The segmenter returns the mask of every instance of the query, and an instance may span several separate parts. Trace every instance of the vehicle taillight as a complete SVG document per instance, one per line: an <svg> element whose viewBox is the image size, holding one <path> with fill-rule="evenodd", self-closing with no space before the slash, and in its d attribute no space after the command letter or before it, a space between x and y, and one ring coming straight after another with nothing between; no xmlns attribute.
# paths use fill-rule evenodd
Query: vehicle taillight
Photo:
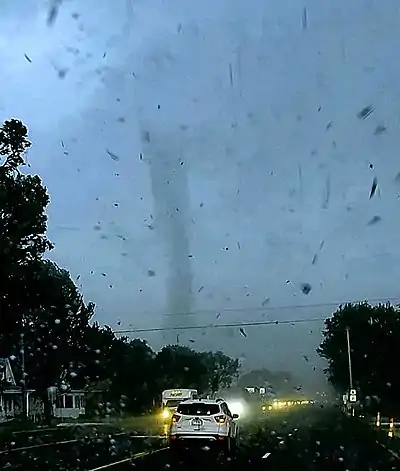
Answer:
<svg viewBox="0 0 400 471"><path fill-rule="evenodd" d="M180 420L181 416L177 414L173 414L171 419L172 421L172 423L176 423Z"/></svg>
<svg viewBox="0 0 400 471"><path fill-rule="evenodd" d="M225 415L219 415L214 417L215 421L219 424L224 424L226 422L226 418Z"/></svg>

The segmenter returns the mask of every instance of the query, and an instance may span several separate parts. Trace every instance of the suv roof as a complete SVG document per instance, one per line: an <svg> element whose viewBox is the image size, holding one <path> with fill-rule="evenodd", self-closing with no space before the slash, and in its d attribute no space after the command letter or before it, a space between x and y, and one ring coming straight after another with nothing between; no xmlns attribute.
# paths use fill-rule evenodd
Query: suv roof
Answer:
<svg viewBox="0 0 400 471"><path fill-rule="evenodd" d="M182 400L182 404L184 401L185 405L190 404L196 404L200 403L209 404L218 404L223 401L219 400L201 399L192 399L183 401Z"/></svg>

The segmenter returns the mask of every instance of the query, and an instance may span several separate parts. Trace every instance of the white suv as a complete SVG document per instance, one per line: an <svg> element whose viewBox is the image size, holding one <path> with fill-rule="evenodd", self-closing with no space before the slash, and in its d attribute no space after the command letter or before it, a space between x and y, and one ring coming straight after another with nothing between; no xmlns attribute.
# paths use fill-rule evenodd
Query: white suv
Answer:
<svg viewBox="0 0 400 471"><path fill-rule="evenodd" d="M239 417L238 414L232 414L224 400L187 400L179 404L177 411L172 415L169 433L169 443L171 450L185 446L196 444L199 445L209 443L221 445L226 452L232 452L237 444L238 432L238 425L236 421Z"/></svg>

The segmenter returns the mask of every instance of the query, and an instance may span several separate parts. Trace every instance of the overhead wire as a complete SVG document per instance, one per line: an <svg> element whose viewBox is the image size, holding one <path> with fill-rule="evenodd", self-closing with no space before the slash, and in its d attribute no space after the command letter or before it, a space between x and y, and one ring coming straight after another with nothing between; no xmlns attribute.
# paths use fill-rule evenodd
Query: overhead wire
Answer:
<svg viewBox="0 0 400 471"><path fill-rule="evenodd" d="M336 306L343 305L350 303L355 304L366 301L370 303L389 302L397 301L400 302L400 296L396 296L398 297L376 298L353 300L345 300L333 302L306 304L271 306L243 307L231 307L208 309L203 309L194 311L170 313L164 313L162 317L177 316L190 316L202 314L213 314L227 312L238 312L242 311L253 312L260 312L291 309L332 307Z"/></svg>
<svg viewBox="0 0 400 471"><path fill-rule="evenodd" d="M121 330L114 330L114 334L140 333L149 332L174 331L191 330L201 330L213 328L228 328L265 325L292 324L304 323L311 322L323 321L327 318L309 318L305 319L287 319L281 320L259 321L253 321L233 323L217 324L213 324L193 326L162 327L148 328L141 328Z"/></svg>
<svg viewBox="0 0 400 471"><path fill-rule="evenodd" d="M178 326L139 328L131 328L127 329L113 330L114 334L144 333L174 331L203 330L214 328L235 328L272 325L293 324L316 322L326 321L327 316L323 317L294 319L280 319L260 321L251 320L232 323L218 323L190 326ZM285 310L294 309L305 309L329 307L344 305L350 303L354 304L362 302L364 300L347 300L347 301L323 303L317 303L305 305L269 306L264 307L242 308L233 308L213 309L194 311L187 313L179 313L175 314L171 313L164 314L163 316L197 315L201 313L205 314L209 313L236 312L244 311L248 312ZM374 303L399 301L400 297L389 297L387 298L371 298L367 300L370 303Z"/></svg>

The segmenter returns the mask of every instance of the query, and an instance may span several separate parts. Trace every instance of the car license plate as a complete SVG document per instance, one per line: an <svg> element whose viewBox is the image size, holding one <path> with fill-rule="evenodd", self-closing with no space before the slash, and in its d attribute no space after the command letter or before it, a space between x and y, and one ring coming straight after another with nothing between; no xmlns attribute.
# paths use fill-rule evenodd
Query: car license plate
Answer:
<svg viewBox="0 0 400 471"><path fill-rule="evenodd" d="M194 427L198 428L202 426L203 425L203 421L200 419L195 418L195 419L191 420L193 421L191 422Z"/></svg>

